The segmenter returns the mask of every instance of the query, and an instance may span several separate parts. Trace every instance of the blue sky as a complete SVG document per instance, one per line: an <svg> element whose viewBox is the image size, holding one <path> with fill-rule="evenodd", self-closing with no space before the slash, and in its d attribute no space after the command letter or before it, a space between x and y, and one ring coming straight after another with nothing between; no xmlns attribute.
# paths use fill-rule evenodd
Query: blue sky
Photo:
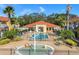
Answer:
<svg viewBox="0 0 79 59"><path fill-rule="evenodd" d="M10 5L8 6L13 6L15 10L16 16L24 15L25 14L29 14L35 12L42 12L46 14L47 15L54 13L66 13L66 4L0 4L0 16L7 16L3 13L3 9L7 6ZM70 13L73 14L75 14L79 16L79 4L71 4L71 6L72 8Z"/></svg>

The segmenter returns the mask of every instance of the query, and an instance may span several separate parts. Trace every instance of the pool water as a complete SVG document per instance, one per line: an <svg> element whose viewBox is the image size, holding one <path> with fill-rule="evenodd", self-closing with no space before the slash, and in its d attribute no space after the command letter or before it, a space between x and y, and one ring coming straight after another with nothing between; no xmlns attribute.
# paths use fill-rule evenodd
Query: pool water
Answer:
<svg viewBox="0 0 79 59"><path fill-rule="evenodd" d="M40 33L38 34L34 34L32 35L32 39L41 40L47 40L48 39L48 35L46 34Z"/></svg>
<svg viewBox="0 0 79 59"><path fill-rule="evenodd" d="M34 46L28 47L27 48L23 47L22 47L17 50L19 53L16 54L25 55L49 55L53 54L54 50L54 49L48 46L45 47L45 45L37 45L36 48L35 52L34 50Z"/></svg>

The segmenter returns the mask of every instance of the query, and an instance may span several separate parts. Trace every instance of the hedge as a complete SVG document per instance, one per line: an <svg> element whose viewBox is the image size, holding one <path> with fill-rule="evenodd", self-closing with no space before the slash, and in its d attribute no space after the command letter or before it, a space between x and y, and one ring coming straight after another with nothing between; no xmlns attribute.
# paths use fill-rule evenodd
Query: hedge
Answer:
<svg viewBox="0 0 79 59"><path fill-rule="evenodd" d="M73 41L75 40L70 39L66 39L65 42L73 46L77 46L77 42Z"/></svg>
<svg viewBox="0 0 79 59"><path fill-rule="evenodd" d="M10 39L2 39L4 40L0 40L0 45L6 44L10 42Z"/></svg>

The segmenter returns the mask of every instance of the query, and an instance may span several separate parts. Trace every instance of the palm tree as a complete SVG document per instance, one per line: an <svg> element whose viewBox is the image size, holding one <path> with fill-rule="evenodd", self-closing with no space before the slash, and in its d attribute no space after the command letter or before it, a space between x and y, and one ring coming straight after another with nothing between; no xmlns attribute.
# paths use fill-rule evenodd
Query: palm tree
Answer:
<svg viewBox="0 0 79 59"><path fill-rule="evenodd" d="M69 30L69 25L70 13L71 7L68 3L67 8L67 12L66 10L67 18L67 30Z"/></svg>
<svg viewBox="0 0 79 59"><path fill-rule="evenodd" d="M3 11L6 15L7 13L8 18L12 18L10 17L14 14L14 10L13 7L9 6L7 6Z"/></svg>
<svg viewBox="0 0 79 59"><path fill-rule="evenodd" d="M13 7L9 6L7 6L3 11L4 14L8 14L7 15L10 20L7 22L6 23L9 29L10 30L14 29L13 28L11 24L11 16L13 16L14 12L14 11Z"/></svg>

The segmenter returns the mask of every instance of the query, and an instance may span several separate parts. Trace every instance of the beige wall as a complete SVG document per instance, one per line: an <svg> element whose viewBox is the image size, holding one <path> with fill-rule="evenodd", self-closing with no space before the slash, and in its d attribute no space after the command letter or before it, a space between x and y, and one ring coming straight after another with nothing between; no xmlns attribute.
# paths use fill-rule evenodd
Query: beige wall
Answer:
<svg viewBox="0 0 79 59"><path fill-rule="evenodd" d="M44 31L42 32L47 32L47 28L46 25L36 25L36 32L40 31L39 30L39 27L43 27L43 29Z"/></svg>

